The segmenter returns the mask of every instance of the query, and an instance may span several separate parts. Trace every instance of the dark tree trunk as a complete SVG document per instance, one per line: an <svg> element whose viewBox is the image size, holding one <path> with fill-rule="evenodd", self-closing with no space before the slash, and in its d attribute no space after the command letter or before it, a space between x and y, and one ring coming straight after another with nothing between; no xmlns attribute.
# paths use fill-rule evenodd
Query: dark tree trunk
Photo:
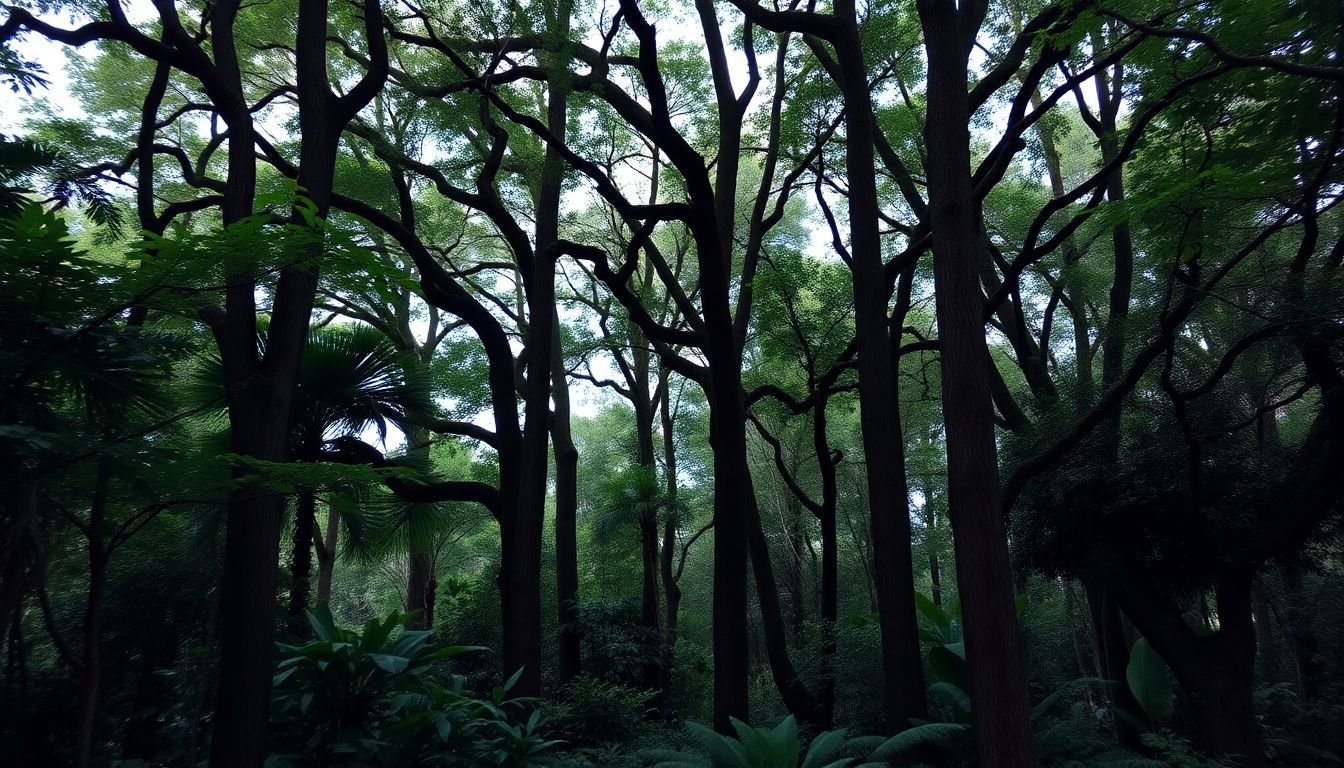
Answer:
<svg viewBox="0 0 1344 768"><path fill-rule="evenodd" d="M311 589L311 579L313 544L316 528L316 495L311 489L301 489L296 496L295 513L290 561L290 583L287 608L288 627L291 632L302 633L307 625L306 617Z"/></svg>
<svg viewBox="0 0 1344 768"><path fill-rule="evenodd" d="M413 616L408 622L409 627L417 629L432 629L432 607L428 590L434 571L432 536L413 530L409 537L407 557L407 587L405 607L406 613ZM430 469L430 434L423 428L413 427L406 432L408 455L414 465L426 470Z"/></svg>
<svg viewBox="0 0 1344 768"><path fill-rule="evenodd" d="M417 629L432 629L432 595L430 586L432 582L436 585L433 573L434 567L432 549L422 545L413 548L408 554L407 605L407 613L414 615L408 622L409 627Z"/></svg>
<svg viewBox="0 0 1344 768"><path fill-rule="evenodd" d="M555 531L557 603L559 632L558 643L558 671L560 684L564 683L581 673L581 630L579 620L579 591L577 528L578 462L579 456L572 437L570 422L571 417L569 391L557 321L552 360L552 381L554 410L551 428L551 437L556 469Z"/></svg>
<svg viewBox="0 0 1344 768"><path fill-rule="evenodd" d="M644 645L645 660L642 676L642 684L645 689L656 690L662 687L661 661L658 649L661 639L658 580L659 562L659 533L656 510L651 499L644 499L638 522L640 537L641 565L641 632ZM634 391L637 445L637 465L650 482L656 480L656 467L653 431L653 402L649 386L650 358L647 348L636 346L633 356L635 387ZM652 493L656 488L652 484L646 488Z"/></svg>
<svg viewBox="0 0 1344 768"><path fill-rule="evenodd" d="M159 718L169 701L171 688L160 676L160 671L173 668L178 650L178 635L176 617L166 615L157 629L142 647L142 658L132 705L134 711L127 723L122 752L122 759L157 760L160 749L160 735Z"/></svg>
<svg viewBox="0 0 1344 768"><path fill-rule="evenodd" d="M1139 715L1141 710L1125 681L1129 657L1130 644L1125 630L1123 613L1109 591L1097 578L1084 578L1084 585L1087 607L1093 632L1094 653L1097 659L1100 675L1106 679L1121 683L1110 688L1108 697L1111 703L1129 715ZM1138 734L1125 718L1112 715L1111 720L1113 730L1118 741L1130 747L1138 745Z"/></svg>
<svg viewBox="0 0 1344 768"><path fill-rule="evenodd" d="M794 648L801 648L805 640L805 626L807 618L807 597L805 587L805 578L806 561L804 555L806 532L803 505L794 495L788 493L786 501L787 538L789 545L787 560L788 589L790 596L789 629L791 642Z"/></svg>
<svg viewBox="0 0 1344 768"><path fill-rule="evenodd" d="M818 458L821 481L822 499L817 514L821 544L821 593L820 597L821 645L820 679L817 686L817 698L822 709L822 720L829 723L833 718L835 685L834 662L836 647L835 627L838 617L838 544L836 520L838 493L836 465L839 457L831 452L827 436L827 399L824 395L819 397L813 411L813 446Z"/></svg>
<svg viewBox="0 0 1344 768"><path fill-rule="evenodd" d="M315 604L329 606L331 597L332 581L341 520L339 510L334 506L328 505L327 523L320 547L317 552L318 566L317 583L315 597Z"/></svg>
<svg viewBox="0 0 1344 768"><path fill-rule="evenodd" d="M656 690L662 687L662 662L659 651L661 636L658 578L660 563L657 511L652 498L640 499L642 506L638 520L641 568L641 633L645 659L642 675L642 684L645 689ZM652 384L652 358L647 342L636 328L631 334L630 391L635 412L636 463L643 476L640 481L649 483L639 491L656 494L656 461L654 441L654 427L656 402ZM645 273L651 281L652 269L646 265Z"/></svg>
<svg viewBox="0 0 1344 768"><path fill-rule="evenodd" d="M229 493L220 603L220 643L219 684L210 761L212 768L254 768L265 762L275 631L275 600L284 499L259 484L250 482ZM292 398L314 303L321 241L309 245L304 264L282 268L276 284L265 358L258 359L256 339L256 274L229 274L224 316L214 327L225 369L233 452L273 463L285 460ZM379 1L368 0L363 6L371 64L367 75L339 99L330 92L326 56L328 9L326 0L300 0L296 40L296 87L300 136L298 182L319 218L325 219L330 205L339 138L346 122L380 89L388 68ZM217 66L236 91L228 104L217 105L229 129L228 178L221 215L226 226L251 214L256 183L254 130L248 105L243 99L232 27L239 5L231 0L216 4L211 11L211 47ZM294 220L301 223L304 217L296 210Z"/></svg>
<svg viewBox="0 0 1344 768"><path fill-rule="evenodd" d="M1107 326L1100 342L1102 361L1101 381L1104 387L1112 387L1123 374L1127 325L1133 278L1133 246L1128 222L1120 222L1113 230L1114 275L1109 297ZM1096 652L1108 679L1123 680L1128 663L1129 644L1124 629L1125 617L1105 584L1088 578L1085 583L1089 615L1092 621ZM1096 81L1100 103L1098 136L1103 163L1110 162L1117 153L1116 120L1120 103L1119 93L1112 94L1108 85L1111 81L1104 74ZM1122 407L1117 407L1097 429L1099 456L1104 463L1117 463L1120 457ZM1112 718L1115 734L1121 743L1131 746L1138 744L1139 734L1122 718ZM1128 712L1136 712L1138 707L1126 685L1112 689L1111 701ZM1124 200L1123 174L1116 172L1107 179L1106 197L1117 204Z"/></svg>
<svg viewBox="0 0 1344 768"><path fill-rule="evenodd" d="M1309 702L1318 700L1320 679L1318 645L1312 622L1314 614L1303 585L1303 568L1298 558L1294 558L1279 568L1283 583L1285 600L1287 607L1283 623L1286 635L1290 640L1299 684L1303 697Z"/></svg>
<svg viewBox="0 0 1344 768"><path fill-rule="evenodd" d="M659 403L663 443L666 493L672 512L665 517L660 557L660 565L666 614L665 658L670 669L677 638L678 615L681 593L673 564L676 556L678 517L675 507L677 496L677 464L674 428L670 404L670 374L665 368L660 371L662 395Z"/></svg>
<svg viewBox="0 0 1344 768"><path fill-rule="evenodd" d="M790 659L788 646L789 634L784 620L767 541L749 476L746 481L749 491L748 526L749 548L757 597L760 607L767 658L775 684L787 710L800 721L824 729L829 727L824 709L809 692Z"/></svg>
<svg viewBox="0 0 1344 768"><path fill-rule="evenodd" d="M80 724L76 765L80 768L87 768L92 764L93 744L95 736L101 680L101 631L109 554L102 538L108 494L111 478L109 466L100 460L94 496L91 503L88 530L89 589L86 598L80 676Z"/></svg>
<svg viewBox="0 0 1344 768"><path fill-rule="evenodd" d="M1182 650L1166 657L1189 699L1193 744L1208 754L1237 756L1238 765L1254 768L1265 764L1259 724L1255 716L1254 705L1256 639L1252 616L1250 572L1238 572L1221 576L1216 588L1219 629L1215 634L1190 638L1181 646Z"/></svg>
<svg viewBox="0 0 1344 768"><path fill-rule="evenodd" d="M918 3L928 60L928 108L925 130L928 164L929 213L933 239L936 316L940 342L942 402L948 461L948 514L953 528L959 592L962 600L978 765L984 768L1035 765L1025 677L1015 614L1012 575L999 496L999 480L991 394L984 363L987 357L983 297L976 267L980 222L971 187L967 60L980 19L974 16L978 5L968 4L960 10L949 0L922 0Z"/></svg>
<svg viewBox="0 0 1344 768"><path fill-rule="evenodd" d="M504 662L506 670L523 669L515 692L526 697L541 693L541 558L551 424L552 371L557 319L555 301L556 244L559 239L559 200L563 185L564 163L558 144L547 142L539 185L535 237L530 263L519 263L526 292L527 324L525 331L525 415L518 476L517 506L512 510L510 551L505 552L508 598L505 604ZM563 84L552 78L547 89L547 124L560 143L564 141L567 93ZM560 2L549 24L562 39L568 34L570 2ZM494 126L491 131L503 139L503 129ZM515 246L520 262L525 251Z"/></svg>
<svg viewBox="0 0 1344 768"><path fill-rule="evenodd" d="M926 525L931 540L927 542L928 549L928 562L930 574L931 590L930 600L937 606L942 606L942 589L940 563L936 546L932 538L937 529L937 516L935 511L929 507L930 499L926 488L925 495Z"/></svg>
<svg viewBox="0 0 1344 768"><path fill-rule="evenodd" d="M884 682L884 708L889 732L903 730L911 720L928 716L914 602L913 565L903 443L897 389L890 352L886 288L879 231L879 211L874 164L875 156L872 100L853 0L842 0L834 6L840 29L835 44L842 93L845 99L846 167L849 184L849 204L862 440L867 467L868 502L871 522L875 589L882 638L881 651Z"/></svg>
<svg viewBox="0 0 1344 768"><path fill-rule="evenodd" d="M717 366L709 395L714 478L714 570L712 647L714 660L714 727L722 733L731 732L730 716L747 721L748 711L747 557L748 544L746 508L751 502L744 426L745 418L740 372L732 358ZM727 293L726 286L722 297L726 309ZM726 353L736 358L735 350Z"/></svg>
<svg viewBox="0 0 1344 768"><path fill-rule="evenodd" d="M528 324L526 362L525 419L518 477L518 488L505 554L505 617L503 657L506 670L523 670L512 693L521 696L537 696L541 690L541 571L542 537L547 486L550 407L551 348L554 313L554 261L550 250L535 254L527 280Z"/></svg>

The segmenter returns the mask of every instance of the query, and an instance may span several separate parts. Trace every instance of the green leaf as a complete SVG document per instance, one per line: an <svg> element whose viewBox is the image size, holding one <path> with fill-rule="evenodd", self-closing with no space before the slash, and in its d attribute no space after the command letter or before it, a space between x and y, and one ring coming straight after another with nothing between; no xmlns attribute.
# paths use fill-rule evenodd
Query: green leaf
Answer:
<svg viewBox="0 0 1344 768"><path fill-rule="evenodd" d="M970 725L955 723L925 723L906 730L893 736L876 749L868 759L873 760L891 760L895 758L908 756L917 750L927 746L935 746L941 748L948 748L970 732Z"/></svg>
<svg viewBox="0 0 1344 768"><path fill-rule="evenodd" d="M1173 695L1167 665L1161 657L1151 646L1145 638L1141 638L1131 647L1129 663L1126 670L1126 679L1133 695L1146 715L1153 721L1164 721L1173 714Z"/></svg>
<svg viewBox="0 0 1344 768"><path fill-rule="evenodd" d="M396 674L405 670L409 664L409 659L399 656L395 656L387 654L368 654L368 657L381 668L390 673Z"/></svg>

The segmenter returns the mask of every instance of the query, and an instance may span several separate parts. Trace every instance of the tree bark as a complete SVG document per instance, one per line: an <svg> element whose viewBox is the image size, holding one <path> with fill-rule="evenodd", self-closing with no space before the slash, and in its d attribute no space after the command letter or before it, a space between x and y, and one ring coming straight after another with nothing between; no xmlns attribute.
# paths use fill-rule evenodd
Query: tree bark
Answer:
<svg viewBox="0 0 1344 768"><path fill-rule="evenodd" d="M340 513L334 505L329 504L326 527L321 547L318 551L318 568L315 604L329 606L331 598L332 582L340 525Z"/></svg>
<svg viewBox="0 0 1344 768"><path fill-rule="evenodd" d="M1287 606L1285 626L1285 634L1289 637L1302 696L1309 702L1316 701L1319 695L1320 667L1316 634L1312 624L1314 612L1308 603L1307 594L1303 584L1303 569L1300 559L1295 557L1279 567L1284 589L1284 595Z"/></svg>
<svg viewBox="0 0 1344 768"><path fill-rule="evenodd" d="M991 393L984 365L987 354L983 299L976 267L980 222L973 196L970 166L967 62L984 4L969 3L960 9L949 0L921 0L918 4L928 61L928 108L925 129L928 164L929 212L933 244L936 317L939 332L942 379L942 403L948 460L948 514L953 527L959 592L962 601L978 764L983 768L1035 765L1024 669L1015 617L1012 574L999 498L999 479Z"/></svg>
<svg viewBox="0 0 1344 768"><path fill-rule="evenodd" d="M907 482L897 388L890 349L886 287L879 230L879 210L874 163L875 154L872 100L853 0L841 0L834 6L840 29L834 42L845 106L846 149L853 283L862 435L867 471L868 500L874 557L874 582L882 638L881 649L887 731L901 731L913 720L928 716L916 619Z"/></svg>
<svg viewBox="0 0 1344 768"><path fill-rule="evenodd" d="M432 607L428 590L434 572L432 534L428 535L423 531L409 531L407 558L407 586L405 612L413 617L408 622L408 626L415 629L432 629ZM415 465L425 470L430 469L430 436L428 430L413 426L406 433L406 440L409 447L408 456Z"/></svg>
<svg viewBox="0 0 1344 768"><path fill-rule="evenodd" d="M578 453L571 434L571 411L568 382L561 345L557 319L552 358L553 418L551 428L551 438L556 470L555 533L557 606L559 631L558 644L558 681L563 684L581 673L581 628L579 622L579 589L577 526L578 494Z"/></svg>
<svg viewBox="0 0 1344 768"><path fill-rule="evenodd" d="M290 632L301 633L307 625L306 617L311 589L311 568L314 536L316 527L316 497L313 489L300 489L296 496L295 513L290 561L290 583L287 607L287 621Z"/></svg>
<svg viewBox="0 0 1344 768"><path fill-rule="evenodd" d="M667 515L664 522L660 559L661 575L664 593L667 660L670 666L677 639L678 614L681 594L673 564L676 555L678 520L679 513L675 509L678 488L676 451L674 427L670 404L670 373L664 367L660 371L662 396L659 403L664 455L666 494L674 513Z"/></svg>
<svg viewBox="0 0 1344 768"><path fill-rule="evenodd" d="M247 483L229 494L220 603L220 641L219 686L210 760L212 768L254 768L265 762L275 630L275 601L284 499L258 483ZM256 274L229 274L223 319L214 327L225 369L233 453L275 463L286 460L290 408L314 302L322 243L310 244L304 264L282 268L276 284L265 357L258 359L256 337ZM300 136L298 181L318 218L325 219L329 210L340 134L349 120L380 89L388 72L380 0L368 0L363 6L371 64L366 75L340 99L331 93L326 58L328 7L326 0L300 0L296 41L296 87ZM221 208L225 227L251 214L256 184L254 129L248 104L243 98L232 26L240 4L233 0L215 4L211 11L211 48L217 66L233 90L229 103L217 105L228 128L228 181ZM296 209L294 222L305 221Z"/></svg>
<svg viewBox="0 0 1344 768"><path fill-rule="evenodd" d="M760 605L763 632L768 660L773 680L787 710L799 720L824 730L829 727L824 707L811 695L791 660L788 647L789 635L783 616L770 553L758 507L755 503L755 495L748 476L747 485L752 503L747 511L749 515L748 524L749 551L758 601Z"/></svg>
<svg viewBox="0 0 1344 768"><path fill-rule="evenodd" d="M90 509L87 532L87 553L90 572L89 590L86 599L80 672L80 723L76 763L79 768L89 768L92 762L101 680L101 632L109 553L103 540L103 531L111 479L110 468L105 461L99 461L95 490Z"/></svg>
<svg viewBox="0 0 1344 768"><path fill-rule="evenodd" d="M641 558L641 628L644 646L645 661L642 676L642 686L648 690L657 690L663 686L661 671L662 662L658 650L661 639L658 579L659 565L659 533L656 508L651 499L643 499L638 522ZM641 480L649 483L645 490L656 494L656 465L654 439L655 404L650 384L651 360L649 349L636 331L632 340L633 398L635 408L637 453L636 458L637 465L644 476Z"/></svg>

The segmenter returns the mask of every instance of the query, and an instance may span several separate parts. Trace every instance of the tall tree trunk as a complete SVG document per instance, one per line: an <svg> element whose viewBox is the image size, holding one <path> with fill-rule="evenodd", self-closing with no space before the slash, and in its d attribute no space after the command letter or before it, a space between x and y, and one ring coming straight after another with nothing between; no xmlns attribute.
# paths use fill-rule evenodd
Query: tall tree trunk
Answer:
<svg viewBox="0 0 1344 768"><path fill-rule="evenodd" d="M1084 577L1083 582L1095 653L1102 677L1122 683L1110 688L1108 697L1113 706L1131 715L1142 711L1125 681L1128 664L1130 644L1125 630L1123 613L1108 589L1098 578ZM1113 731L1120 742L1131 747L1138 744L1138 735L1125 718L1112 714L1111 719Z"/></svg>
<svg viewBox="0 0 1344 768"><path fill-rule="evenodd" d="M1198 638L1197 652L1169 660L1191 702L1192 740L1197 747L1210 754L1236 755L1240 766L1255 768L1265 764L1259 724L1255 716L1254 706L1256 637L1252 617L1252 573L1237 571L1220 577L1216 586L1216 593L1219 628L1215 635Z"/></svg>
<svg viewBox="0 0 1344 768"><path fill-rule="evenodd" d="M836 509L838 501L837 466L838 455L831 452L827 435L827 397L820 393L813 411L813 447L818 459L821 482L822 499L817 514L821 544L821 590L819 611L821 620L820 672L816 695L822 710L822 721L831 722L833 718L835 682L834 664L837 645L835 631L838 618L838 544L836 520Z"/></svg>
<svg viewBox="0 0 1344 768"><path fill-rule="evenodd" d="M716 350L713 358L732 356L714 366L714 380L709 392L710 414L710 442L713 449L714 495L714 572L712 610L713 624L711 645L714 659L714 728L722 733L731 732L731 717L746 721L749 716L748 706L747 560L748 552L746 506L751 504L744 424L745 414L740 375L733 350ZM726 313L727 292L725 284L721 298ZM735 347L730 337L724 342ZM731 322L718 327L731 328Z"/></svg>
<svg viewBox="0 0 1344 768"><path fill-rule="evenodd" d="M959 10L951 0L920 0L918 4L928 61L928 105L925 134L934 261L935 305L940 344L942 400L948 467L948 514L953 528L959 592L962 600L978 765L987 768L1034 765L1034 753L1021 648L1016 624L1011 568L999 498L1000 489L991 394L984 363L988 354L985 333L984 302L976 267L980 222L971 182L967 61L984 6L969 3Z"/></svg>
<svg viewBox="0 0 1344 768"><path fill-rule="evenodd" d="M537 696L541 690L541 571L542 537L547 486L550 407L551 348L554 313L554 260L551 250L536 253L527 278L528 329L527 334L525 403L526 407L516 504L513 508L505 563L506 612L503 656L506 670L523 670L513 691L519 696Z"/></svg>
<svg viewBox="0 0 1344 768"><path fill-rule="evenodd" d="M1319 698L1320 666L1316 636L1312 623L1314 612L1308 602L1307 594L1303 584L1303 567L1299 558L1294 558L1280 566L1287 608L1284 624L1286 634L1290 639L1302 695L1310 703Z"/></svg>
<svg viewBox="0 0 1344 768"><path fill-rule="evenodd" d="M312 489L304 488L296 494L295 514L290 561L290 583L287 607L287 621L290 632L301 633L307 625L306 617L311 589L311 566L316 523L316 495Z"/></svg>
<svg viewBox="0 0 1344 768"><path fill-rule="evenodd" d="M661 639L658 580L659 562L659 533L656 508L651 499L644 499L638 522L640 537L641 567L641 634L643 639L645 660L642 676L642 686L653 691L662 687L661 672L662 661L658 649ZM637 449L636 462L643 476L640 481L649 483L642 489L656 494L656 465L654 439L655 404L651 386L651 354L642 337L636 332L632 341L633 394L635 409Z"/></svg>
<svg viewBox="0 0 1344 768"><path fill-rule="evenodd" d="M80 723L76 762L77 768L89 768L92 762L101 680L101 632L109 555L103 540L103 531L111 476L109 464L100 460L94 494L90 508L87 554L90 572L89 588L86 600L80 673Z"/></svg>
<svg viewBox="0 0 1344 768"><path fill-rule="evenodd" d="M159 626L142 647L142 657L132 704L134 713L127 722L121 757L128 760L139 759L148 762L156 761L159 755L161 741L160 716L169 703L172 687L161 676L159 672L173 668L178 654L178 622L176 616L166 615L159 619Z"/></svg>
<svg viewBox="0 0 1344 768"><path fill-rule="evenodd" d="M807 598L804 582L806 561L803 554L806 534L803 504L791 493L786 496L786 510L787 538L789 545L787 564L788 588L790 595L789 629L792 645L796 648L802 648L805 638L805 625L807 618Z"/></svg>
<svg viewBox="0 0 1344 768"><path fill-rule="evenodd" d="M930 574L931 590L931 599L934 605L942 606L942 587L939 557L934 541L930 540L926 543L929 548L928 555L928 562ZM929 497L926 489L926 524L930 537L937 532L937 518L935 510L929 508Z"/></svg>
<svg viewBox="0 0 1344 768"><path fill-rule="evenodd" d="M783 616L769 548L754 493L749 476L746 482L749 490L748 527L749 550L757 596L761 611L762 625L767 657L773 680L787 710L800 721L824 729L829 728L824 709L807 689L791 660L788 647L788 632Z"/></svg>
<svg viewBox="0 0 1344 768"><path fill-rule="evenodd" d="M220 642L219 687L210 760L212 768L255 768L265 762L275 630L275 600L284 499L258 483L245 483L229 494L220 603ZM228 274L225 311L214 327L225 369L233 453L266 461L286 461L291 403L311 317L323 245L320 238L308 245L303 263L282 268L276 282L265 358L258 358L256 338L256 274ZM388 72L380 0L368 0L362 5L371 64L366 75L339 99L330 90L326 53L328 0L300 0L295 45L297 102L300 139L297 179L318 219L325 219L329 211L340 135L347 122L380 90ZM221 216L227 227L252 213L256 182L254 129L249 106L243 98L233 28L239 4L234 0L216 3L211 12L211 50L226 82L233 85L230 102L217 106L229 128L228 176ZM302 225L308 214L295 209L291 220Z"/></svg>
<svg viewBox="0 0 1344 768"><path fill-rule="evenodd" d="M432 607L429 603L428 587L433 577L433 535L421 530L408 531L406 613L413 616L407 626L418 629L433 629L430 624ZM427 429L412 427L406 431L406 440L408 447L408 456L414 465L426 471L430 469L430 435Z"/></svg>
<svg viewBox="0 0 1344 768"><path fill-rule="evenodd" d="M1114 274L1109 296L1107 326L1100 342L1102 359L1101 381L1104 388L1112 387L1123 374L1129 306L1132 294L1134 252L1129 223L1121 221L1112 231L1112 247L1114 258ZM1124 632L1125 617L1116 601L1110 596L1106 584L1088 578L1085 582L1085 591L1099 658L1109 679L1123 680L1128 664L1129 643ZM1119 86L1122 74L1116 71L1114 80L1103 70L1096 81L1099 104L1098 123L1101 129L1097 134L1103 163L1113 160L1118 151L1116 122L1121 98L1119 91L1112 91L1112 86ZM1103 462L1116 463L1120 457L1122 407L1115 407L1111 414L1098 428L1098 451ZM1139 735L1123 718L1112 717L1116 737L1121 743L1131 746L1138 744ZM1118 686L1111 691L1111 702L1128 712L1136 712L1138 706L1127 686ZM1125 198L1123 174L1117 171L1107 179L1106 198L1119 205ZM1099 39L1093 38L1094 49L1099 50Z"/></svg>
<svg viewBox="0 0 1344 768"><path fill-rule="evenodd" d="M673 564L676 555L678 520L679 513L676 509L677 489L677 465L674 427L670 403L670 373L665 367L660 369L661 388L662 394L659 404L663 442L666 494L671 510L664 522L660 559L660 564L666 615L666 637L665 641L666 657L670 666L677 639L678 614L681 594Z"/></svg>
<svg viewBox="0 0 1344 768"><path fill-rule="evenodd" d="M887 294L879 230L879 210L874 163L875 152L872 102L854 0L841 0L834 5L840 31L834 40L842 93L845 99L846 167L849 185L849 204L862 440L867 467L867 488L874 557L874 583L882 638L883 698L888 732L903 730L911 720L928 716L914 602L913 566L903 440L896 381L894 377L888 327Z"/></svg>
<svg viewBox="0 0 1344 768"><path fill-rule="evenodd" d="M515 246L526 296L524 420L519 456L515 505L504 510L513 519L501 528L504 544L504 621L503 658L506 670L522 670L514 691L521 696L537 696L541 689L541 560L548 468L548 448L551 438L551 413L553 346L556 335L555 278L556 244L559 238L559 198L563 186L564 166L558 143L548 141L541 171L533 249L528 262L522 262L526 252ZM548 129L559 132L556 142L563 142L566 119L566 89L558 77L548 81L546 108ZM561 40L567 38L570 2L560 2L548 24ZM490 129L497 140L505 140L504 129L492 123Z"/></svg>
<svg viewBox="0 0 1344 768"><path fill-rule="evenodd" d="M325 531L318 554L318 570L315 600L316 605L330 606L332 582L340 525L340 514L335 504L329 504Z"/></svg>
<svg viewBox="0 0 1344 768"><path fill-rule="evenodd" d="M557 606L559 627L558 650L559 682L563 684L581 673L581 631L579 614L577 525L578 495L578 453L572 437L570 396L557 319L552 351L552 399L554 404L551 437L556 470L555 531Z"/></svg>

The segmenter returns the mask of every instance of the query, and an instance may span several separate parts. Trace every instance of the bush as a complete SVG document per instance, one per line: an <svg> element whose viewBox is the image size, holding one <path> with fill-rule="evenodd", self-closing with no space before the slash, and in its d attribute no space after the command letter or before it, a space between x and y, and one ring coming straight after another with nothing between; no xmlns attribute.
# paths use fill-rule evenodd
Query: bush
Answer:
<svg viewBox="0 0 1344 768"><path fill-rule="evenodd" d="M555 735L567 743L582 747L617 743L627 741L640 731L656 693L609 682L587 675L580 675L563 686L559 700L551 705L551 720Z"/></svg>
<svg viewBox="0 0 1344 768"><path fill-rule="evenodd" d="M440 671L442 660L474 649L460 645L434 649L427 631L400 631L405 616L394 611L381 621L369 621L360 632L336 627L328 610L308 614L316 639L302 645L280 645L272 701L272 752L267 768L298 768L309 766L428 766L479 768L543 766L552 763L555 743L541 736L544 720L532 700L506 698L511 682L495 688L488 698L477 698L466 691L464 677Z"/></svg>

